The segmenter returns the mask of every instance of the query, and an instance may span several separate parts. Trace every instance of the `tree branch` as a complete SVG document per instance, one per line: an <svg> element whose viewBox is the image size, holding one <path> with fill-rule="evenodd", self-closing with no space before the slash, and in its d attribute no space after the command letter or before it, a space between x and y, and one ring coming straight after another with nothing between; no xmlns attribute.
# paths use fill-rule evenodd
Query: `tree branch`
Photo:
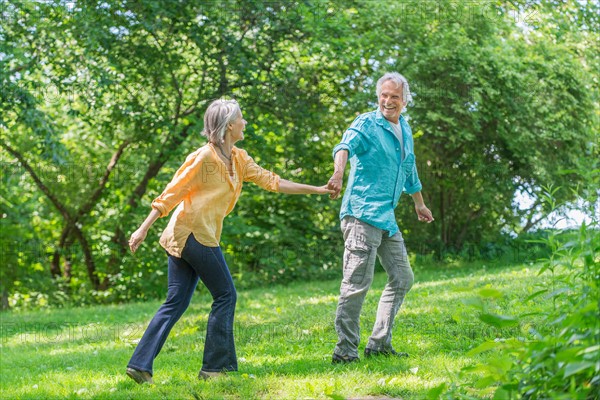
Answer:
<svg viewBox="0 0 600 400"><path fill-rule="evenodd" d="M63 216L68 223L74 223L74 218L70 213L65 205L61 203L58 199L50 190L40 179L28 162L25 159L22 154L21 154L2 139L0 137L0 145L8 151L12 155L16 158L30 175L38 187L46 196L59 211Z"/></svg>
<svg viewBox="0 0 600 400"><path fill-rule="evenodd" d="M20 153L9 145L2 139L0 139L0 145L6 149L11 154L15 157L28 172L40 190L48 197L55 207L59 210L68 225L63 232L63 236L60 240L67 239L69 232L73 232L80 243L83 251L89 278L94 288L99 290L100 286L100 282L95 270L95 265L89 244L80 228L77 226L75 218L71 215L65 206L54 196L46 185L42 182L29 164Z"/></svg>
<svg viewBox="0 0 600 400"><path fill-rule="evenodd" d="M98 186L87 202L79 209L77 213L75 218L75 222L79 221L81 217L89 213L100 197L104 189L112 171L117 164L125 149L130 143L130 140L125 140L118 148L111 158L101 179Z"/></svg>

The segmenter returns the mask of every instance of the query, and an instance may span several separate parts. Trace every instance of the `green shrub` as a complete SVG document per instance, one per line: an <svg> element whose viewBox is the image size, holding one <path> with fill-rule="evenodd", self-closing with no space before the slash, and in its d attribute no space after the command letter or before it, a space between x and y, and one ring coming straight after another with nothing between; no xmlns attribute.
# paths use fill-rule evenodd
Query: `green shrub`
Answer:
<svg viewBox="0 0 600 400"><path fill-rule="evenodd" d="M473 391L482 395L490 386L495 387L494 399L597 399L600 395L600 288L600 227L596 215L592 212L592 223L584 224L576 231L548 231L546 237L536 239L535 243L545 245L551 253L545 260L539 274L551 274L552 287L540 287L523 301L527 303L539 301L553 302L551 311L535 317L541 317L543 323L534 328L530 327L527 337L500 338L483 343L469 352L471 356L486 352L493 351L484 362L463 368L461 376L468 377L467 382L452 386L446 394L455 398L469 398ZM478 311L480 320L489 325L500 327L515 325L527 326L534 313L517 316L496 315L488 311L486 297L501 297L501 293L492 291L480 294L480 299L471 303Z"/></svg>

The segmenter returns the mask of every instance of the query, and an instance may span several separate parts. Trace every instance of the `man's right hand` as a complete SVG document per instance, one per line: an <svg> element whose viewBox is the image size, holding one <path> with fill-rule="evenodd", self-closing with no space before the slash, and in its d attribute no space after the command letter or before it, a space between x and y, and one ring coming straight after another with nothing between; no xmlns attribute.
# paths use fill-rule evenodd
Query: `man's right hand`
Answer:
<svg viewBox="0 0 600 400"><path fill-rule="evenodd" d="M339 197L342 187L343 181L343 177L336 174L334 174L329 180L327 186L328 189L333 190L333 193L329 195L331 199L336 199Z"/></svg>

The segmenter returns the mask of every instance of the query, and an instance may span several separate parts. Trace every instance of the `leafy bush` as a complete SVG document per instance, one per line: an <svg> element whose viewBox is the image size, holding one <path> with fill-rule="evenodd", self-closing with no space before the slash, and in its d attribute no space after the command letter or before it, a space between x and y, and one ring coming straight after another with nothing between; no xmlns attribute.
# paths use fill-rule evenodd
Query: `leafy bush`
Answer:
<svg viewBox="0 0 600 400"><path fill-rule="evenodd" d="M526 326L532 316L541 317L543 323L536 328L530 327L528 337L501 338L483 343L469 352L471 356L494 350L493 354L483 363L463 368L463 376L471 377L466 383L454 385L446 394L455 398L470 398L473 389L480 394L489 393L489 387L495 388L494 399L597 399L600 394L600 325L599 321L600 289L600 228L596 213L592 212L592 223L584 224L576 231L549 231L546 238L534 240L538 244L544 244L551 252L550 256L543 260L543 266L539 274L551 274L552 287L541 287L523 301L527 303L538 301L551 301L553 305L551 311L541 315L536 313L517 316L496 315L488 311L486 298L502 296L500 292L493 291L481 292L478 300L471 303L479 312L479 319L490 326L502 327L520 324Z"/></svg>

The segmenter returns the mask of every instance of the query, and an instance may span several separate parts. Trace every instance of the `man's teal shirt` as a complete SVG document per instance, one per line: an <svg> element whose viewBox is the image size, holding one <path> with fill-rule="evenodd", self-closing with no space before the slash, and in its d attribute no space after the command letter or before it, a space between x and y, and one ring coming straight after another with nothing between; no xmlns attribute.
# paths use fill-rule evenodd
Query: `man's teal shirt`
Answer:
<svg viewBox="0 0 600 400"><path fill-rule="evenodd" d="M422 186L418 176L414 151L414 145L411 128L401 115L399 121L402 131L405 159L401 159L402 153L399 140L394 134L392 127L379 110L359 115L344 134L341 141L333 150L333 157L340 150L347 149L351 168L341 206L340 217L351 216L385 231L389 231L390 237L399 231L394 212L403 191L411 195L420 191Z"/></svg>

